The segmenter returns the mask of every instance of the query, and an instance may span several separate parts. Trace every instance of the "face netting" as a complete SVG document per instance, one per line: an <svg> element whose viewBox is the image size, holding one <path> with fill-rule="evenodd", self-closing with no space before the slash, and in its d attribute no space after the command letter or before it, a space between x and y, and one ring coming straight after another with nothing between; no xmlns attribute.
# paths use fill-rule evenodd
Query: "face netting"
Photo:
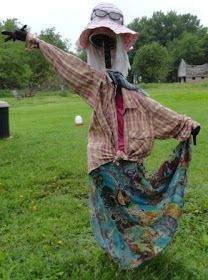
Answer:
<svg viewBox="0 0 208 280"><path fill-rule="evenodd" d="M128 55L123 46L121 35L116 35L116 49L112 49L111 52L111 66L112 64L111 70L117 71L121 72L124 76L125 77L127 77L130 66ZM99 70L106 70L105 63L104 48L102 47L97 47L92 44L89 44L89 46L86 50L87 54L87 61L90 65Z"/></svg>

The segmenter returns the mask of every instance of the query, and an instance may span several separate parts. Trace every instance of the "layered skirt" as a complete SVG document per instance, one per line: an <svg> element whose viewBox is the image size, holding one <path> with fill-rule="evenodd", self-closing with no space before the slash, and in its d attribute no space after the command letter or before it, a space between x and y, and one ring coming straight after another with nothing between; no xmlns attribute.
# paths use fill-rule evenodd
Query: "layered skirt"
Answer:
<svg viewBox="0 0 208 280"><path fill-rule="evenodd" d="M186 141L180 143L173 152L169 159L162 164L158 171L153 174L147 174L142 164L128 161L122 161L118 163L111 162L101 166L90 173L90 194L92 225L95 237L99 245L111 256L121 269L130 269L138 266L143 262L155 256L165 248L170 243L177 228L179 218L182 214L184 202L184 190L187 183L187 171L190 160L190 142Z"/></svg>

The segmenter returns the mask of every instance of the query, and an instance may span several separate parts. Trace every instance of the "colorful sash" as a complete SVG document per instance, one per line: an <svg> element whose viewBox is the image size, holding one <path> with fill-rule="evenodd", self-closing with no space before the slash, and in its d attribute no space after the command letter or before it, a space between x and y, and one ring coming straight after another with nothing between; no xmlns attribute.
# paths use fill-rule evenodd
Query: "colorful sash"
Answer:
<svg viewBox="0 0 208 280"><path fill-rule="evenodd" d="M153 257L163 250L170 242L177 228L179 218L182 215L184 202L184 190L187 183L187 172L190 160L191 149L190 148L190 140L182 142L177 146L168 160L164 162L157 172L153 175L147 175L142 164L126 161L122 161L118 164L112 162L101 166L90 173L91 190L90 194L93 230L98 243L114 260L122 269L128 269L138 266L144 261Z"/></svg>

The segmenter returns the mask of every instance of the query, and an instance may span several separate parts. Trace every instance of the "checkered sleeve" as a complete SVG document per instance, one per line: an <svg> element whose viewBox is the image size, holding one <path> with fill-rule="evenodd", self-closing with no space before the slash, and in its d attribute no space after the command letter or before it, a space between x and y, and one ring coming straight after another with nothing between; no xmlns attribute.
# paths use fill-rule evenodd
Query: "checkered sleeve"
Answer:
<svg viewBox="0 0 208 280"><path fill-rule="evenodd" d="M79 94L83 97L90 106L94 108L96 105L98 100L98 96L99 90L102 85L106 80L106 75L104 72L98 71L77 57L68 53L29 34L27 37L27 42L26 46L29 48L33 48L37 43L41 52L48 61L52 64L59 75Z"/></svg>
<svg viewBox="0 0 208 280"><path fill-rule="evenodd" d="M187 116L182 114L180 114L170 109L163 106L159 103L148 97L145 97L147 104L147 106L150 111L152 115L153 125L155 138L159 139L174 138L175 138L181 141L184 141L190 137L191 135L192 130L198 126L199 126L199 123L198 123Z"/></svg>

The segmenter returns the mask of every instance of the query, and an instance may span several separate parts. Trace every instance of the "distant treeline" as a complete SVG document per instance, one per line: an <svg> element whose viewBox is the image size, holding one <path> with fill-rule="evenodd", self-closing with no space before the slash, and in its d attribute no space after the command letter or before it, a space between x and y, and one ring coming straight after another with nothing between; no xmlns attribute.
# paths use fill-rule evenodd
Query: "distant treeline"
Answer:
<svg viewBox="0 0 208 280"><path fill-rule="evenodd" d="M173 10L166 14L159 12L154 13L151 18L144 17L135 19L129 24L129 28L133 29L139 33L139 39L134 47L129 53L130 61L132 68L129 74L129 78L135 81L140 81L149 83L154 82L176 82L178 66L182 58L189 64L203 64L208 62L208 28L201 25L200 21L197 17L190 14L177 15ZM50 65L46 61L38 50L26 51L24 43L20 42L10 42L4 43L4 39L2 35L0 37L0 89L20 89L27 88L31 93L37 89L59 89L64 86L62 79L58 76ZM70 46L69 41L65 39L52 27L41 31L38 35L41 39L58 47L65 51L70 52ZM0 31L5 30L13 30L16 26L20 27L23 25L16 19L8 19L0 23ZM75 54L86 61L86 56L85 52L77 50Z"/></svg>
<svg viewBox="0 0 208 280"><path fill-rule="evenodd" d="M0 39L0 89L20 89L27 88L30 95L34 91L41 89L60 89L64 84L62 80L55 72L53 68L46 60L38 50L26 50L24 42L17 41L13 42L13 41L4 42L4 38L1 34ZM58 47L65 51L69 51L70 45L68 40L62 39L62 36L56 32L54 27L43 30L38 35L41 39ZM5 30L12 30L16 27L22 27L23 24L18 22L17 19L9 19L4 22L0 23L0 31Z"/></svg>

